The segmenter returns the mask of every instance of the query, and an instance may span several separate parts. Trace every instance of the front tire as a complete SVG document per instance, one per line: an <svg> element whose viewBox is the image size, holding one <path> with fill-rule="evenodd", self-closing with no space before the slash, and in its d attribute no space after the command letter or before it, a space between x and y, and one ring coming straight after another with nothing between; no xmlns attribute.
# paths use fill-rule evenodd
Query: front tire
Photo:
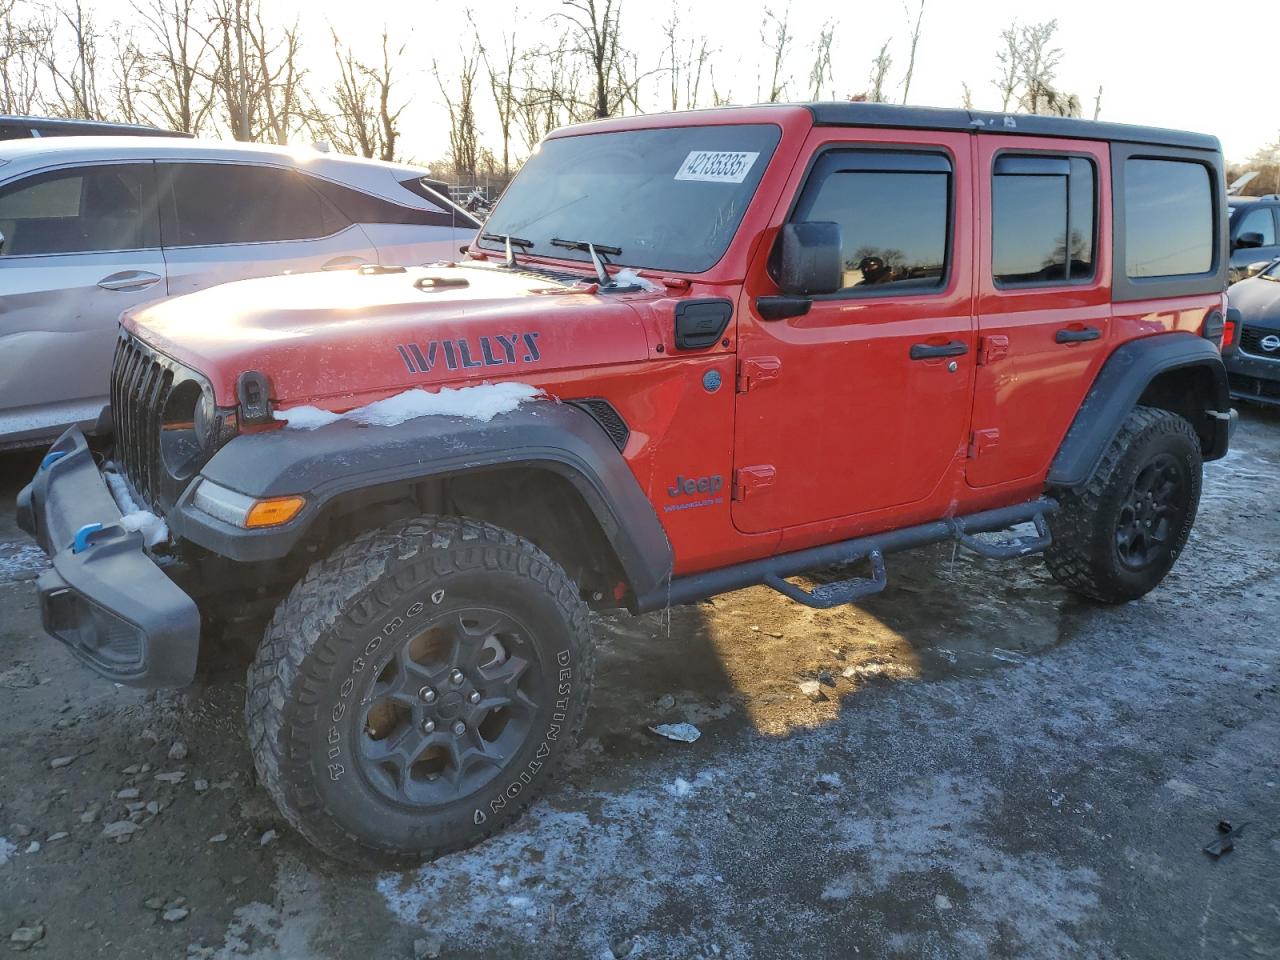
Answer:
<svg viewBox="0 0 1280 960"><path fill-rule="evenodd" d="M1142 597L1161 582L1183 550L1196 515L1202 485L1202 456L1199 438L1187 419L1163 409L1139 406L1128 416L1087 486L1077 491L1056 491L1061 509L1049 520L1053 540L1044 557L1053 577L1074 592L1104 603L1121 603Z"/></svg>
<svg viewBox="0 0 1280 960"><path fill-rule="evenodd" d="M313 566L276 611L248 674L246 717L257 773L290 824L317 847L343 860L369 865L421 861L473 845L514 820L544 788L575 741L585 713L593 669L588 613L575 585L558 565L532 544L499 527L466 519L422 517L363 535Z"/></svg>

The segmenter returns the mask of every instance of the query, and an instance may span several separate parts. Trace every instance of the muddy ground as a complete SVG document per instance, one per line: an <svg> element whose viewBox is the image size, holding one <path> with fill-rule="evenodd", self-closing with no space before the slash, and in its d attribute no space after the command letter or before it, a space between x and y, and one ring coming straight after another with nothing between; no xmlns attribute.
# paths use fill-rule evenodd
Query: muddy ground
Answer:
<svg viewBox="0 0 1280 960"><path fill-rule="evenodd" d="M406 873L359 874L327 860L286 828L253 780L241 723L242 677L233 671L207 677L185 693L159 697L97 681L40 632L31 575L41 559L11 523L14 492L34 465L30 458L0 459L0 941L38 938L30 950L52 957L410 958L415 956L1221 958L1280 956L1280 416L1246 410L1231 457L1208 467L1202 514L1185 555L1164 585L1142 601L1115 609L1082 604L1055 586L1038 564L981 561L944 546L890 558L890 589L859 607L818 613L759 588L657 616L601 620L598 681L584 747L558 785L515 827L480 847ZM1215 861L1202 852L1221 820L1247 825L1232 852ZM690 720L704 735L690 746L646 733L649 722ZM836 683L814 704L797 687L825 669Z"/></svg>

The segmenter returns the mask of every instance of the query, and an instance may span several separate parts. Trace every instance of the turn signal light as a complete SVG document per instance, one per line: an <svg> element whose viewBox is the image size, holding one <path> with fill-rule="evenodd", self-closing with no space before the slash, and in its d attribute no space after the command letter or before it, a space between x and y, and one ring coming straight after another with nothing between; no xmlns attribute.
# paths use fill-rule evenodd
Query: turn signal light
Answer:
<svg viewBox="0 0 1280 960"><path fill-rule="evenodd" d="M277 526L286 523L295 517L305 504L305 499L300 496L288 496L255 501L245 517L244 526L249 529Z"/></svg>

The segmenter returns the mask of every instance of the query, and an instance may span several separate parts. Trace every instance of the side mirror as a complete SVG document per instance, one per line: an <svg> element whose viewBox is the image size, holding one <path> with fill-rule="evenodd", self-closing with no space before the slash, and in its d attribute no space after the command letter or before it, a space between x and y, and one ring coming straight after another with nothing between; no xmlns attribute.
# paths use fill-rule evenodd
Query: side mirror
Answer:
<svg viewBox="0 0 1280 960"><path fill-rule="evenodd" d="M841 231L838 223L825 221L809 221L783 224L780 237L779 286L785 294L796 296L808 296L831 293L841 289L843 282Z"/></svg>
<svg viewBox="0 0 1280 960"><path fill-rule="evenodd" d="M1247 232L1239 235L1236 240L1235 245L1235 249L1251 249L1263 247L1263 234L1256 232Z"/></svg>
<svg viewBox="0 0 1280 960"><path fill-rule="evenodd" d="M6 240L2 230L0 232L0 254L3 254L3 250Z"/></svg>
<svg viewBox="0 0 1280 960"><path fill-rule="evenodd" d="M1249 264L1245 269L1244 278L1251 278L1256 276L1268 268L1273 261L1259 261Z"/></svg>

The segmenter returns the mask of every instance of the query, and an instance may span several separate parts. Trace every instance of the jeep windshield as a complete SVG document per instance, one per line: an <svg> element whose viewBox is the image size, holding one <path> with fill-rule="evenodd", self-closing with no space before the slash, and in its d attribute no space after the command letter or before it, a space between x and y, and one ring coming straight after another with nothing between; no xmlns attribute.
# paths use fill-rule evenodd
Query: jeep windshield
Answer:
<svg viewBox="0 0 1280 960"><path fill-rule="evenodd" d="M608 261L633 267L700 273L712 267L723 255L738 226L780 138L780 128L770 124L662 128L569 136L545 140L524 166L493 211L476 246L502 253L507 234L531 242L519 252L590 262L589 251L552 244L553 238L581 238L621 250Z"/></svg>

